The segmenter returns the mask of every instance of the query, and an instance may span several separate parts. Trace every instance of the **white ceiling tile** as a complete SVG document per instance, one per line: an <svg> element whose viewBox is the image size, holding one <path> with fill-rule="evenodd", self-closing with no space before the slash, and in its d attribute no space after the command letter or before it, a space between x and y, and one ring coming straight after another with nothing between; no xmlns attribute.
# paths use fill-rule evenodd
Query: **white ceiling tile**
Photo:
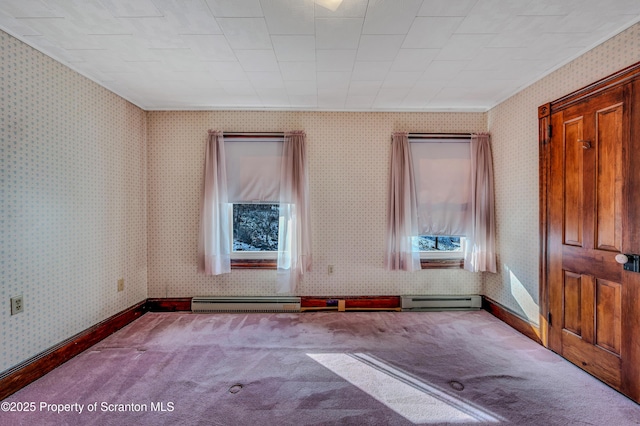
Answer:
<svg viewBox="0 0 640 426"><path fill-rule="evenodd" d="M248 78L240 63L236 61L222 62L213 61L209 62L204 62L205 69L209 72L212 78L219 81L229 80L230 81L238 81L247 80Z"/></svg>
<svg viewBox="0 0 640 426"><path fill-rule="evenodd" d="M162 62L167 69L174 71L202 71L206 70L206 64L200 61L200 57L190 49L157 49L156 51L160 57Z"/></svg>
<svg viewBox="0 0 640 426"><path fill-rule="evenodd" d="M436 87L422 88L418 88L414 87L407 95L404 99L402 103L403 107L410 108L418 108L425 107L432 98L441 90L441 85Z"/></svg>
<svg viewBox="0 0 640 426"><path fill-rule="evenodd" d="M483 0L476 3L459 27L456 32L462 34L481 34L500 33L509 22L512 17L519 15L526 15L528 5L532 2L529 0Z"/></svg>
<svg viewBox="0 0 640 426"><path fill-rule="evenodd" d="M284 83L286 90L289 95L298 96L313 96L317 95L317 89L315 81L285 81Z"/></svg>
<svg viewBox="0 0 640 426"><path fill-rule="evenodd" d="M387 76L382 85L382 89L408 89L412 88L417 81L421 78L423 72L396 72L392 71L387 74Z"/></svg>
<svg viewBox="0 0 640 426"><path fill-rule="evenodd" d="M400 108L403 101L410 91L410 88L403 89L381 89L378 93L374 102L373 106L377 108L385 108L389 105L393 105L394 108Z"/></svg>
<svg viewBox="0 0 640 426"><path fill-rule="evenodd" d="M316 62L283 62L279 64L281 73L283 80L290 81L316 81Z"/></svg>
<svg viewBox="0 0 640 426"><path fill-rule="evenodd" d="M201 0L185 0L178 2L174 0L153 0L154 4L162 13L176 30L178 34L223 34L221 30L205 2Z"/></svg>
<svg viewBox="0 0 640 426"><path fill-rule="evenodd" d="M316 54L315 38L313 36L299 35L273 35L271 39L278 62L295 62L314 61Z"/></svg>
<svg viewBox="0 0 640 426"><path fill-rule="evenodd" d="M95 68L104 73L135 73L137 69L136 64L125 62L118 58L114 52L95 50L85 50L83 51L75 52L78 56L82 58L83 62L74 64L77 68L84 69Z"/></svg>
<svg viewBox="0 0 640 426"><path fill-rule="evenodd" d="M5 13L15 18L43 18L64 17L65 15L57 11L55 7L51 7L42 0L2 0L2 8Z"/></svg>
<svg viewBox="0 0 640 426"><path fill-rule="evenodd" d="M217 20L225 35L230 45L234 49L272 49L271 41L264 18L218 18Z"/></svg>
<svg viewBox="0 0 640 426"><path fill-rule="evenodd" d="M247 72L247 76L252 83L255 89L284 89L285 87L281 76L279 72Z"/></svg>
<svg viewBox="0 0 640 426"><path fill-rule="evenodd" d="M363 19L359 18L325 19L315 19L316 36L316 47L319 49L357 49L358 47L363 23Z"/></svg>
<svg viewBox="0 0 640 426"><path fill-rule="evenodd" d="M377 62L365 61L356 61L352 76L352 80L357 81L380 81L384 80L391 67L392 63L391 61L381 61Z"/></svg>
<svg viewBox="0 0 640 426"><path fill-rule="evenodd" d="M114 17L127 17L131 18L148 17L159 17L163 15L155 6L151 0L101 0L101 3L111 12Z"/></svg>
<svg viewBox="0 0 640 426"><path fill-rule="evenodd" d="M52 43L55 42L60 48L67 49L99 49L104 47L96 44L94 40L86 40L86 35L71 25L64 19L36 19L28 18L19 20L25 25L31 28L37 28L39 33L44 36ZM36 36L28 39L36 42L40 37Z"/></svg>
<svg viewBox="0 0 640 426"><path fill-rule="evenodd" d="M264 106L269 107L280 108L289 107L290 105L289 99L287 95L283 90L279 89L257 89L256 91Z"/></svg>
<svg viewBox="0 0 640 426"><path fill-rule="evenodd" d="M400 50L391 68L392 71L423 71L432 61L436 57L440 51L439 49L400 49Z"/></svg>
<svg viewBox="0 0 640 426"><path fill-rule="evenodd" d="M362 35L357 55L357 61L393 61L397 55L401 47L405 37L401 35Z"/></svg>
<svg viewBox="0 0 640 426"><path fill-rule="evenodd" d="M526 11L522 13L529 16L540 15L544 16L567 15L578 7L584 7L585 3L585 0L565 0L561 1L553 0L536 0L531 2L526 6Z"/></svg>
<svg viewBox="0 0 640 426"><path fill-rule="evenodd" d="M345 104L346 109L361 110L368 110L372 107L377 95L363 95L365 96L357 95L348 95Z"/></svg>
<svg viewBox="0 0 640 426"><path fill-rule="evenodd" d="M262 17L263 15L259 0L206 0L207 5L215 17Z"/></svg>
<svg viewBox="0 0 640 426"><path fill-rule="evenodd" d="M356 54L356 50L317 50L316 55L317 71L352 71L354 66Z"/></svg>
<svg viewBox="0 0 640 426"><path fill-rule="evenodd" d="M495 36L492 34L476 34L472 35L460 34L453 34L439 52L435 59L442 61L453 61L470 60L476 57L481 49L489 45L493 40Z"/></svg>
<svg viewBox="0 0 640 426"><path fill-rule="evenodd" d="M315 18L355 18L364 17L367 11L368 0L344 0L340 5L336 11L332 11L317 4L315 6Z"/></svg>
<svg viewBox="0 0 640 426"><path fill-rule="evenodd" d="M119 20L123 27L137 38L146 43L148 47L159 48L182 48L186 46L177 31L165 17L143 17L139 18L120 18Z"/></svg>
<svg viewBox="0 0 640 426"><path fill-rule="evenodd" d="M282 0L261 0L261 4L270 34L314 34L314 0L309 0L284 1Z"/></svg>
<svg viewBox="0 0 640 426"><path fill-rule="evenodd" d="M529 44L537 36L544 33L553 32L558 32L562 33L567 32L562 26L565 16L515 16L510 18L509 22L501 31L502 34L517 35L521 35L529 40ZM585 32L583 28L581 32Z"/></svg>
<svg viewBox="0 0 640 426"><path fill-rule="evenodd" d="M422 3L422 0L402 0L402 7L398 7L398 0L369 0L368 6L363 28L363 34L406 34L412 23Z"/></svg>
<svg viewBox="0 0 640 426"><path fill-rule="evenodd" d="M17 36L31 35L33 36L37 35L41 35L41 33L27 24L24 20L15 18L11 15L1 10L0 11L0 28L4 29L5 31Z"/></svg>
<svg viewBox="0 0 640 426"><path fill-rule="evenodd" d="M317 72L317 85L318 89L342 89L347 90L349 86L351 72Z"/></svg>
<svg viewBox="0 0 640 426"><path fill-rule="evenodd" d="M343 108L347 97L347 93L345 89L319 89L317 97L318 107L331 109L338 108L340 109Z"/></svg>
<svg viewBox="0 0 640 426"><path fill-rule="evenodd" d="M214 79L209 71L184 71L175 73L176 77L180 79L184 84L183 92L197 93L201 88L202 90L209 89L222 89L222 87L218 81Z"/></svg>
<svg viewBox="0 0 640 426"><path fill-rule="evenodd" d="M410 29L402 46L404 48L441 48L448 42L451 36L460 25L464 18L458 17L417 17Z"/></svg>
<svg viewBox="0 0 640 426"><path fill-rule="evenodd" d="M317 106L317 95L289 95L289 101L291 106L295 108L310 108L315 109Z"/></svg>
<svg viewBox="0 0 640 426"><path fill-rule="evenodd" d="M375 95L382 85L383 81L351 81L348 92L348 96L368 96L372 94Z"/></svg>
<svg viewBox="0 0 640 426"><path fill-rule="evenodd" d="M424 0L420 9L417 15L422 16L440 17L449 16L466 16L476 3L479 0L457 0L453 1L449 0Z"/></svg>
<svg viewBox="0 0 640 426"><path fill-rule="evenodd" d="M195 52L197 52L201 61L236 61L236 56L227 41L226 37L219 35L184 35L180 36L183 40L185 45L189 47Z"/></svg>
<svg viewBox="0 0 640 426"><path fill-rule="evenodd" d="M126 33L119 19L115 18L98 0L69 0L65 1L47 1L47 5L56 10L64 16L69 25L77 26L81 32L88 34L119 34Z"/></svg>
<svg viewBox="0 0 640 426"><path fill-rule="evenodd" d="M429 64L421 78L423 80L446 80L455 78L457 74L469 64L469 61L443 61L435 60Z"/></svg>
<svg viewBox="0 0 640 426"><path fill-rule="evenodd" d="M244 70L248 72L262 72L279 71L279 67L273 50L237 50L236 55Z"/></svg>
<svg viewBox="0 0 640 426"><path fill-rule="evenodd" d="M250 81L220 81L219 84L224 89L227 94L232 95L256 95L256 91Z"/></svg>

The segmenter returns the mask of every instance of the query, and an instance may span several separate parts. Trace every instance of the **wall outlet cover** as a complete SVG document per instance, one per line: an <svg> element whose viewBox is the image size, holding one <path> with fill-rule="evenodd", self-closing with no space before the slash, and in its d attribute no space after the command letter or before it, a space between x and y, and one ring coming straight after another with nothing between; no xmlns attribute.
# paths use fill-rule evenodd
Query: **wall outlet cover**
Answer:
<svg viewBox="0 0 640 426"><path fill-rule="evenodd" d="M20 296L16 296L11 298L11 315L15 315L24 311L24 308L23 297L21 294Z"/></svg>

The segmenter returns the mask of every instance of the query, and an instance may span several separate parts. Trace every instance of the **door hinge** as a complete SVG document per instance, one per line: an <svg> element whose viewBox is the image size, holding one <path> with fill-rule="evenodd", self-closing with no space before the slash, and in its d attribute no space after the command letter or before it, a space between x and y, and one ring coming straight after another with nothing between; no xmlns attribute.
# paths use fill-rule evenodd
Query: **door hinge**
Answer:
<svg viewBox="0 0 640 426"><path fill-rule="evenodd" d="M549 326L552 326L552 316L551 312L548 312L547 315L547 321Z"/></svg>

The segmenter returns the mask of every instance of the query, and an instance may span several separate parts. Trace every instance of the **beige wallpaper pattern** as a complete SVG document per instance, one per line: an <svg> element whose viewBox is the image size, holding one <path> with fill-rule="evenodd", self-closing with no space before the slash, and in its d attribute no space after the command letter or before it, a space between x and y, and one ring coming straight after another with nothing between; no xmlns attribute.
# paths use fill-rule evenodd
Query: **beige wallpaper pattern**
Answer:
<svg viewBox="0 0 640 426"><path fill-rule="evenodd" d="M488 128L492 135L495 177L499 264L501 273L497 275L487 274L484 289L485 294L532 321L538 322L539 255L538 146L537 107L549 102L615 72L640 60L640 24L636 24L625 31L520 92L488 112Z"/></svg>
<svg viewBox="0 0 640 426"><path fill-rule="evenodd" d="M0 372L7 369L122 310L146 298L147 289L146 216L146 113L103 88L0 31L0 342ZM24 312L11 317L9 298L21 294L24 299ZM117 292L117 278L125 278L125 291Z"/></svg>
<svg viewBox="0 0 640 426"><path fill-rule="evenodd" d="M477 132L485 130L486 117L484 113L380 113L232 111L197 112L149 112L149 297L181 297L199 295L275 295L275 271L233 270L230 274L209 278L196 272L197 236L201 195L205 143L208 129L228 131L266 131L303 130L307 133L312 217L313 271L306 275L297 294L306 295L478 294L482 289L481 275L459 270L404 272L386 272L383 265L390 142L392 132L400 130L414 132ZM327 274L328 265L334 265L334 274Z"/></svg>

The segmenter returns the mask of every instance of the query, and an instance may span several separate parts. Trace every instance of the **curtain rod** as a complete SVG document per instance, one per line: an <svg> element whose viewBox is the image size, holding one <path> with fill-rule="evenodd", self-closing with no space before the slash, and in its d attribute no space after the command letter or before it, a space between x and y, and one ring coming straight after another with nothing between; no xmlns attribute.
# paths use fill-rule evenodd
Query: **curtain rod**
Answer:
<svg viewBox="0 0 640 426"><path fill-rule="evenodd" d="M446 143L444 142L453 143L469 143L471 139L472 133L408 133L408 138L411 143ZM392 139L393 142L393 136Z"/></svg>
<svg viewBox="0 0 640 426"><path fill-rule="evenodd" d="M407 138L418 139L470 139L472 135L471 133L409 133Z"/></svg>
<svg viewBox="0 0 640 426"><path fill-rule="evenodd" d="M223 137L236 138L244 138L248 137L257 138L270 138L279 137L284 138L284 132L263 132L255 133L249 132L245 133L239 132L223 132Z"/></svg>

